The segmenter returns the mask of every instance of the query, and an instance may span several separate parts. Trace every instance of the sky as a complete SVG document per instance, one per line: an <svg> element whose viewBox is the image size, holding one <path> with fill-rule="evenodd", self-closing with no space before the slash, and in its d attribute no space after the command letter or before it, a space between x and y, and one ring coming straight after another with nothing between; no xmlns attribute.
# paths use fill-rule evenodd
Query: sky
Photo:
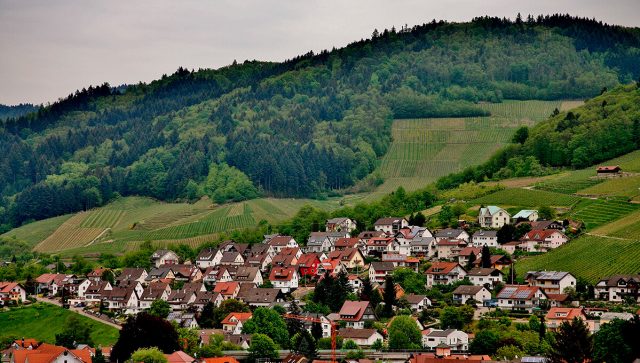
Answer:
<svg viewBox="0 0 640 363"><path fill-rule="evenodd" d="M373 30L426 23L432 20L467 21L477 16L487 15L514 18L518 11L524 15L565 13L599 19L606 23L640 27L640 0L437 0L211 0L207 1L179 0L0 0L0 104L37 103L52 102L78 89L107 82L113 85L148 82L174 72L180 65L189 69L214 68L246 60L282 61L303 53L344 46L353 41L369 37Z"/></svg>

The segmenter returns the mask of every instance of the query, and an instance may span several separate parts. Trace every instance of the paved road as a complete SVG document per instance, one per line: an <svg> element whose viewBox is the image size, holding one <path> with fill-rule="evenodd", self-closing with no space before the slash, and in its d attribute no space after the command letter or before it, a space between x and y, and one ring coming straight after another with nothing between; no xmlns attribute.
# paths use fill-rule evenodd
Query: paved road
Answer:
<svg viewBox="0 0 640 363"><path fill-rule="evenodd" d="M80 308L71 307L67 310L69 310L104 324L108 325L117 329L120 330L123 328L121 326L110 321L108 321L94 315L87 313ZM59 301L42 297L35 297L38 301L47 303L62 307L62 305Z"/></svg>

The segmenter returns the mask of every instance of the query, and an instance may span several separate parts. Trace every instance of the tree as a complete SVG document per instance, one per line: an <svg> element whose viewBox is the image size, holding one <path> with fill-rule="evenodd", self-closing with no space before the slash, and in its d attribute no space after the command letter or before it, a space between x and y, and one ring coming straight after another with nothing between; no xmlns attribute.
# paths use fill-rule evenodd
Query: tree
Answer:
<svg viewBox="0 0 640 363"><path fill-rule="evenodd" d="M195 329L187 328L177 328L178 336L178 340L181 346L182 350L189 354L193 354L197 351L199 344L200 338L199 334L199 330Z"/></svg>
<svg viewBox="0 0 640 363"><path fill-rule="evenodd" d="M491 261L491 253L489 247L486 245L484 245L481 252L481 267L484 268L490 268L492 264Z"/></svg>
<svg viewBox="0 0 640 363"><path fill-rule="evenodd" d="M135 351L131 356L131 361L135 362L150 363L167 363L168 361L165 355L159 349L155 347L149 348L141 348Z"/></svg>
<svg viewBox="0 0 640 363"><path fill-rule="evenodd" d="M389 349L417 349L421 348L422 336L420 331L414 319L409 316L403 315L401 316L396 316L391 323L388 330L389 338Z"/></svg>
<svg viewBox="0 0 640 363"><path fill-rule="evenodd" d="M548 206L544 205L546 206L541 206L538 210L538 214L541 219L546 220L552 220L556 217L556 213L554 209L552 207Z"/></svg>
<svg viewBox="0 0 640 363"><path fill-rule="evenodd" d="M155 316L161 318L166 318L169 314L171 310L171 308L167 301L165 301L161 299L155 299L152 303L151 305L148 313L153 316Z"/></svg>
<svg viewBox="0 0 640 363"><path fill-rule="evenodd" d="M558 362L571 363L580 363L591 360L593 351L593 341L588 329L584 321L578 318L574 318L571 322L562 322L555 337L555 342L552 343L550 352L546 355L552 363Z"/></svg>
<svg viewBox="0 0 640 363"><path fill-rule="evenodd" d="M273 309L259 307L253 313L252 318L245 323L243 327L242 332L246 334L264 334L272 338L274 342L284 349L289 345L289 336L287 328L287 325L282 317Z"/></svg>
<svg viewBox="0 0 640 363"><path fill-rule="evenodd" d="M291 342L291 350L300 354L301 354L309 359L314 359L317 355L317 348L315 339L312 336L306 329L302 329L292 337Z"/></svg>
<svg viewBox="0 0 640 363"><path fill-rule="evenodd" d="M412 214L409 220L409 224L414 226L418 226L423 227L426 222L426 218L423 213L420 210L419 212L415 214L415 216Z"/></svg>
<svg viewBox="0 0 640 363"><path fill-rule="evenodd" d="M255 361L258 359L278 359L278 347L276 343L268 336L264 334L254 334L251 339L251 343L249 349L249 361Z"/></svg>
<svg viewBox="0 0 640 363"><path fill-rule="evenodd" d="M102 281L106 281L113 285L115 284L115 277L112 271L113 270L107 269L102 273L101 279Z"/></svg>
<svg viewBox="0 0 640 363"><path fill-rule="evenodd" d="M92 363L106 363L106 359L100 347L97 347L95 350L95 354L93 358L92 359Z"/></svg>
<svg viewBox="0 0 640 363"><path fill-rule="evenodd" d="M61 333L55 335L56 345L63 346L69 349L74 349L79 344L94 345L91 336L91 328L89 324L83 321L76 315L71 315L66 319L64 327Z"/></svg>
<svg viewBox="0 0 640 363"><path fill-rule="evenodd" d="M323 337L323 331L321 323L317 322L313 322L312 324L311 333L314 339L317 341Z"/></svg>
<svg viewBox="0 0 640 363"><path fill-rule="evenodd" d="M169 322L161 318L143 312L133 316L129 317L120 331L119 339L113 347L110 360L123 362L127 360L133 352L140 348L156 347L165 353L171 353L181 348L178 342L178 334L174 326Z"/></svg>
<svg viewBox="0 0 640 363"><path fill-rule="evenodd" d="M422 274L416 272L409 268L398 268L393 271L393 281L399 284L404 289L406 293L421 294L426 294L426 287L425 289L426 282L426 277Z"/></svg>
<svg viewBox="0 0 640 363"><path fill-rule="evenodd" d="M636 346L640 338L640 319L637 315L634 319L627 321L616 319L606 324L601 325L600 330L594 334L594 361L599 362L610 362L614 363L631 362L640 355L640 347Z"/></svg>
<svg viewBox="0 0 640 363"><path fill-rule="evenodd" d="M385 304L384 307L384 316L389 317L393 316L393 307L396 303L396 296L395 285L394 280L392 275L387 275L385 278L385 283L383 295L383 300Z"/></svg>
<svg viewBox="0 0 640 363"><path fill-rule="evenodd" d="M462 329L466 325L470 323L473 320L474 308L468 305L464 305L459 307L445 307L440 313L440 323L442 329Z"/></svg>
<svg viewBox="0 0 640 363"><path fill-rule="evenodd" d="M527 126L521 126L521 127L517 129L512 139L512 143L523 144L527 141L529 134L529 130Z"/></svg>
<svg viewBox="0 0 640 363"><path fill-rule="evenodd" d="M372 344L371 349L372 349L376 351L379 351L383 349L383 341L380 339L378 339Z"/></svg>
<svg viewBox="0 0 640 363"><path fill-rule="evenodd" d="M215 311L216 307L210 300L203 308L202 312L197 316L198 325L202 328L213 328L215 319Z"/></svg>
<svg viewBox="0 0 640 363"><path fill-rule="evenodd" d="M345 341L344 341L341 349L346 350L351 350L360 348L358 346L353 340L349 339Z"/></svg>
<svg viewBox="0 0 640 363"><path fill-rule="evenodd" d="M474 264L476 260L476 256L474 252L472 250L471 252L465 267L467 271L471 270L474 266Z"/></svg>
<svg viewBox="0 0 640 363"><path fill-rule="evenodd" d="M499 347L500 337L497 333L492 330L482 330L476 334L476 336L469 346L470 352L473 354L481 354L494 355L498 348Z"/></svg>
<svg viewBox="0 0 640 363"><path fill-rule="evenodd" d="M304 327L304 323L300 320L296 319L286 319L287 328L288 330L289 336L293 337L297 334L304 330L305 331ZM296 301L297 300L293 300L289 306L289 313L293 315L300 315L302 311Z"/></svg>
<svg viewBox="0 0 640 363"><path fill-rule="evenodd" d="M513 225L509 224L505 224L498 230L496 234L497 238L497 241L499 244L503 244L511 241L514 240L515 228Z"/></svg>
<svg viewBox="0 0 640 363"><path fill-rule="evenodd" d="M516 283L517 273L514 264L511 264L508 269L505 275L506 283L509 284L514 284Z"/></svg>
<svg viewBox="0 0 640 363"><path fill-rule="evenodd" d="M497 349L496 353L495 354L496 358L501 359L512 360L516 358L517 357L521 357L523 356L525 352L521 350L518 346L512 345L506 345Z"/></svg>

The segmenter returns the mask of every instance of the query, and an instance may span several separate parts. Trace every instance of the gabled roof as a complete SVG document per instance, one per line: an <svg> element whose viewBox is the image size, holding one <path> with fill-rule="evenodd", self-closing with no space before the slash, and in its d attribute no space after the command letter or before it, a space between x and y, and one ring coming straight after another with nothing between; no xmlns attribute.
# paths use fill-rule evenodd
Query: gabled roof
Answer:
<svg viewBox="0 0 640 363"><path fill-rule="evenodd" d="M539 212L536 210L522 210L520 211L512 217L513 219L524 218L526 219L533 214Z"/></svg>
<svg viewBox="0 0 640 363"><path fill-rule="evenodd" d="M233 295L238 287L239 287L239 283L235 281L232 281L228 282L220 282L216 283L216 284L213 291L219 293L223 295Z"/></svg>
<svg viewBox="0 0 640 363"><path fill-rule="evenodd" d="M19 286L22 287L20 284L13 282L6 282L2 281L1 283L0 281L0 293L10 293L12 289Z"/></svg>
<svg viewBox="0 0 640 363"><path fill-rule="evenodd" d="M546 229L544 230L532 230L526 233L521 239L522 240L544 241L547 238L556 233L561 234L559 235L565 236L560 231L553 229Z"/></svg>
<svg viewBox="0 0 640 363"><path fill-rule="evenodd" d="M577 317L582 317L586 318L583 308L576 308L556 307L552 307L546 315L546 320L568 320L566 321L572 320Z"/></svg>
<svg viewBox="0 0 640 363"><path fill-rule="evenodd" d="M191 363L197 360L184 352L182 351L177 351L173 353L166 356L168 363Z"/></svg>
<svg viewBox="0 0 640 363"><path fill-rule="evenodd" d="M417 304L423 301L426 297L426 295L408 294L407 294L403 297L411 304Z"/></svg>
<svg viewBox="0 0 640 363"><path fill-rule="evenodd" d="M359 238L347 238L344 237L337 239L335 245L336 248L351 247L355 247L357 246L359 242Z"/></svg>
<svg viewBox="0 0 640 363"><path fill-rule="evenodd" d="M461 295L474 295L484 289L484 287L482 286L466 285L459 285L453 292L454 295L458 294Z"/></svg>
<svg viewBox="0 0 640 363"><path fill-rule="evenodd" d="M407 220L405 218L401 217L389 217L385 218L380 218L373 224L377 226L382 225L391 225L395 223L399 223L403 220Z"/></svg>
<svg viewBox="0 0 640 363"><path fill-rule="evenodd" d="M443 238L453 238L457 237L463 233L467 232L462 229L452 229L448 228L446 229L440 230L436 232L434 236L436 237Z"/></svg>
<svg viewBox="0 0 640 363"><path fill-rule="evenodd" d="M392 262L387 262L373 261L375 262L371 262L370 267L375 271L392 271L396 268Z"/></svg>
<svg viewBox="0 0 640 363"><path fill-rule="evenodd" d="M476 267L468 271L467 275L470 276L488 276L492 275L494 276L502 274L503 275L504 274L501 270L493 268L486 268Z"/></svg>
<svg viewBox="0 0 640 363"><path fill-rule="evenodd" d="M448 262L436 261L429 267L425 273L428 274L441 275L445 275L450 273L457 267L461 267L459 263L455 262Z"/></svg>
<svg viewBox="0 0 640 363"><path fill-rule="evenodd" d="M303 267L310 267L313 263L319 264L320 260L318 256L314 253L308 253L301 255L299 259L298 260L298 266Z"/></svg>
<svg viewBox="0 0 640 363"><path fill-rule="evenodd" d="M347 299L344 303L339 312L340 320L351 321L360 321L369 305L369 301L348 301Z"/></svg>
<svg viewBox="0 0 640 363"><path fill-rule="evenodd" d="M480 210L480 214L484 214L482 213L486 211L491 215L492 215L499 212L499 211L503 210L503 209L497 206L488 206L484 208L481 208Z"/></svg>
<svg viewBox="0 0 640 363"><path fill-rule="evenodd" d="M613 275L607 278L600 280L597 285L604 285L608 287L613 287L617 286L621 283L626 285L630 282L637 283L635 284L640 284L640 274L632 275L624 275L621 274L617 275Z"/></svg>
<svg viewBox="0 0 640 363"><path fill-rule="evenodd" d="M553 281L558 281L568 276L573 276L569 272L561 271L528 271L526 275L525 274L525 279L535 278L535 280L542 281L546 280Z"/></svg>
<svg viewBox="0 0 640 363"><path fill-rule="evenodd" d="M362 231L358 236L359 239L367 239L371 238L376 237L386 236L386 233L382 231Z"/></svg>
<svg viewBox="0 0 640 363"><path fill-rule="evenodd" d="M218 251L218 250L214 248L209 247L207 248L202 249L196 258L197 261L210 261L214 258Z"/></svg>
<svg viewBox="0 0 640 363"><path fill-rule="evenodd" d="M260 288L252 287L245 290L243 288L238 294L237 298L242 300L249 304L270 304L276 302L278 298L282 296L282 291L278 288Z"/></svg>
<svg viewBox="0 0 640 363"><path fill-rule="evenodd" d="M295 268L291 267L281 267L277 266L272 268L269 279L271 281L291 281L294 276L296 272Z"/></svg>
<svg viewBox="0 0 640 363"><path fill-rule="evenodd" d="M477 247L465 247L457 254L460 256L470 256L472 252L476 257L480 255L482 250L481 248Z"/></svg>
<svg viewBox="0 0 640 363"><path fill-rule="evenodd" d="M272 246L286 246L293 238L294 237L288 236L281 236L279 235L269 239L268 244Z"/></svg>
<svg viewBox="0 0 640 363"><path fill-rule="evenodd" d="M487 237L492 238L497 237L497 231L493 230L479 230L473 234L473 237Z"/></svg>
<svg viewBox="0 0 640 363"><path fill-rule="evenodd" d="M343 328L337 331L338 336L342 337L345 339L367 339L377 333L377 329L367 329Z"/></svg>
<svg viewBox="0 0 640 363"><path fill-rule="evenodd" d="M529 300L533 298L536 293L540 292L546 297L548 296L538 287L534 287L522 285L506 285L497 295L497 299L508 299Z"/></svg>
<svg viewBox="0 0 640 363"><path fill-rule="evenodd" d="M237 325L238 321L243 323L252 318L252 313L250 312L233 312L231 313L230 313L222 320L221 324L226 325ZM232 321L234 320L234 317L236 321Z"/></svg>

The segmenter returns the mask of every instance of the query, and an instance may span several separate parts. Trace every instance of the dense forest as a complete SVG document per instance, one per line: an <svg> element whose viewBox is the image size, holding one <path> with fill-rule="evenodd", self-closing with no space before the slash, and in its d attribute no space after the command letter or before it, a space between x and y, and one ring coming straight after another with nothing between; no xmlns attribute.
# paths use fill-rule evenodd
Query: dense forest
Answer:
<svg viewBox="0 0 640 363"><path fill-rule="evenodd" d="M584 168L622 155L640 148L640 81L631 84L619 86L612 90L603 90L602 94L589 100L581 107L565 112L555 111L548 120L539 123L531 129L521 128L514 137L513 144L497 152L488 162L442 178L436 183L440 189L448 189L469 181L483 181L487 179L501 179L515 177L544 175L554 167Z"/></svg>
<svg viewBox="0 0 640 363"><path fill-rule="evenodd" d="M37 111L37 107L31 104L22 104L10 106L0 104L0 121L5 120L12 118L17 118L25 115L29 113Z"/></svg>
<svg viewBox="0 0 640 363"><path fill-rule="evenodd" d="M306 54L282 63L247 61L214 70L179 70L154 82L115 88L106 84L89 87L29 114L5 119L0 130L0 153L7 156L0 161L0 222L10 227L32 220L95 207L119 195L145 195L165 200L194 199L206 194L218 202L247 199L258 195L318 197L348 187L370 174L390 143L390 126L393 118L484 115L477 102L499 102L505 99L553 99L594 97L605 87L610 89L640 77L640 31L633 29L607 25L593 20L556 15L522 19L478 18L468 23L457 24L435 21L410 28L375 30L370 39L358 41L340 49ZM536 155L543 164L560 165L576 158L573 153L552 161ZM523 149L539 139L533 130Z"/></svg>

